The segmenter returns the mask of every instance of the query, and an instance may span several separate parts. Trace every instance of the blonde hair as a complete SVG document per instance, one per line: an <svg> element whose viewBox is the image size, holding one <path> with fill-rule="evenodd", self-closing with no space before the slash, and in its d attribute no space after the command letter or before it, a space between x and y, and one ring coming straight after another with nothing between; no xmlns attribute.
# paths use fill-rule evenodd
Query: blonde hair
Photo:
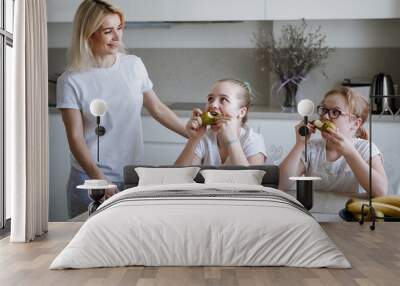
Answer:
<svg viewBox="0 0 400 286"><path fill-rule="evenodd" d="M348 87L343 86L339 86L327 92L323 97L322 104L328 96L337 94L342 96L346 99L349 109L349 113L353 115L362 120L362 124L368 119L369 111L369 104L367 100L359 93L352 89ZM356 137L367 140L368 138L368 134L365 128L361 125L356 132Z"/></svg>
<svg viewBox="0 0 400 286"><path fill-rule="evenodd" d="M79 70L95 66L95 61L89 41L90 37L100 28L106 16L113 14L117 14L120 18L122 26L124 26L124 14L121 10L106 0L84 0L80 5L76 13L74 18L72 42L69 52L69 70ZM124 52L122 47L122 52Z"/></svg>
<svg viewBox="0 0 400 286"><path fill-rule="evenodd" d="M228 82L240 87L241 91L238 95L238 99L239 99L241 103L241 107L246 107L247 109L245 116L242 119L242 124L246 123L248 118L247 116L251 103L252 99L251 90L249 83L240 81L240 80L235 79L228 78L224 79L221 79L217 81L217 83Z"/></svg>

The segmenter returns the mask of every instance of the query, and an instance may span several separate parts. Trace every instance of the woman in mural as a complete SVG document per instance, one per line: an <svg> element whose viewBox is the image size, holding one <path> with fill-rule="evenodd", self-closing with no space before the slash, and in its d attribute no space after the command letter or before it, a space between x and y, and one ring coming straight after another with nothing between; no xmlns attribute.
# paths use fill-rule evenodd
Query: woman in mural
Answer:
<svg viewBox="0 0 400 286"><path fill-rule="evenodd" d="M185 126L179 119L166 105L161 102L153 90L153 85L142 61L138 56L124 54L122 39L124 24L124 16L122 11L109 2L101 0L86 0L81 3L75 15L69 67L57 81L57 106L61 111L71 152L71 170L67 190L67 196L69 216L73 217L87 210L87 206L90 202L86 192L77 190L76 186L82 184L85 179L104 179L121 187L123 166L130 164L140 164L143 158L144 146L142 134L141 114L142 105L146 108L152 117L168 128L181 135L186 136ZM95 129L96 125L96 119L90 112L90 103L95 99L103 99L107 105L107 111L100 121L107 131L101 138L101 149L100 162L96 164L96 159L97 150ZM119 190L115 189L108 192L107 197Z"/></svg>

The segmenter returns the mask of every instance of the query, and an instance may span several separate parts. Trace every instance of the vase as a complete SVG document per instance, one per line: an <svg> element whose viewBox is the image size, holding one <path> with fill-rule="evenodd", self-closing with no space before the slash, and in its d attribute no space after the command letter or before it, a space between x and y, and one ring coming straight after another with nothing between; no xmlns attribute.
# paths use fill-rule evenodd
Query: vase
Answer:
<svg viewBox="0 0 400 286"><path fill-rule="evenodd" d="M297 107L296 96L298 88L298 84L292 82L288 82L283 86L284 100L282 106L283 111L290 112L297 112Z"/></svg>

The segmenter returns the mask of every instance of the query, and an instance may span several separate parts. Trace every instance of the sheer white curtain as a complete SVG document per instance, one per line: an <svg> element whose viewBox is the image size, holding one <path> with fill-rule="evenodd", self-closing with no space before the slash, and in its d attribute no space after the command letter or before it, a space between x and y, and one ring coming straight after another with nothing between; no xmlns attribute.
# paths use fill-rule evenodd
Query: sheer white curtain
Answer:
<svg viewBox="0 0 400 286"><path fill-rule="evenodd" d="M15 4L14 58L15 62L14 71L14 80L15 94L6 99L6 187L11 189L12 210L11 215L11 233L10 242L25 242L30 241L46 232L48 227L48 93L47 89L48 83L47 35L46 0L17 0Z"/></svg>

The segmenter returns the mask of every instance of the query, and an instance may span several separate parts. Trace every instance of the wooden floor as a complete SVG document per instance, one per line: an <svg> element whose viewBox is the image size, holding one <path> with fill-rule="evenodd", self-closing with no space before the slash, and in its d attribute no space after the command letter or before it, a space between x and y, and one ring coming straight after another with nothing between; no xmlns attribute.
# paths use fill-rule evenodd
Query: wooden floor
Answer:
<svg viewBox="0 0 400 286"><path fill-rule="evenodd" d="M7 238L0 241L0 286L13 285L66 285L70 286L81 285L165 285L169 286L188 285L253 285L257 286L268 285L400 285L400 223L378 223L376 231L370 231L368 225L361 226L356 223L325 223L321 224L331 238L344 253L354 267L348 270L334 269L312 269L281 267L132 267L77 270L48 270L49 264L75 234L82 224L81 222L68 222L64 223L49 223L49 233L43 237L27 244L11 244Z"/></svg>

